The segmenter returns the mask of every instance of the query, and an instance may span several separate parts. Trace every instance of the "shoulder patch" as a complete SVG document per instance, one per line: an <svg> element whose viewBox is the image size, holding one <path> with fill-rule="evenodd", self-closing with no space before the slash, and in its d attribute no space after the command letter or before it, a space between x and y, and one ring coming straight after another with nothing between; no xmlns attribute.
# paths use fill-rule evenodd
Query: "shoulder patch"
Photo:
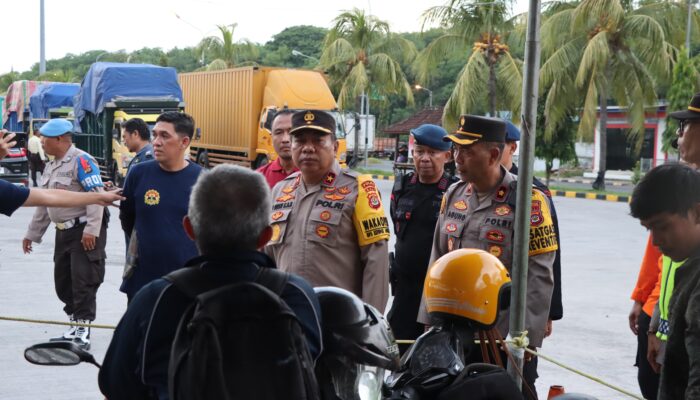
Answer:
<svg viewBox="0 0 700 400"><path fill-rule="evenodd" d="M360 246L368 245L381 240L388 240L390 235L387 219L383 209L379 192L375 184L370 175L361 175L357 177L358 183L358 193L353 214L353 220L358 237L358 242Z"/></svg>
<svg viewBox="0 0 700 400"><path fill-rule="evenodd" d="M529 256L532 256L558 250L558 243L551 215L549 201L543 192L539 190L533 190L532 195L532 205L530 223Z"/></svg>
<svg viewBox="0 0 700 400"><path fill-rule="evenodd" d="M87 191L91 191L99 187L103 187L104 186L100 176L100 172L99 168L94 161L85 155L81 155L76 158L77 164L78 180L83 188Z"/></svg>

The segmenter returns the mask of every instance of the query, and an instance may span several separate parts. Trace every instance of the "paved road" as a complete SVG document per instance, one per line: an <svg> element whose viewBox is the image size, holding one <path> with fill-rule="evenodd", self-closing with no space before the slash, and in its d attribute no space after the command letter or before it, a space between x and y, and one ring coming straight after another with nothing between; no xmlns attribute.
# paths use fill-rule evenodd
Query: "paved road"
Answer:
<svg viewBox="0 0 700 400"><path fill-rule="evenodd" d="M646 237L644 230L629 216L627 204L564 198L555 198L561 222L564 270L563 285L564 291L565 319L555 323L553 336L546 341L542 352L637 393L636 372L634 366L635 338L628 329L626 320L630 305L629 294L634 284ZM96 383L97 369L90 365L67 367L43 367L31 365L23 359L23 349L31 344L44 341L62 331L62 327L0 321L0 364L4 368L0 395L1 399L37 399L76 400L101 398ZM28 256L21 254L20 242L32 214L31 209L21 209L10 219L0 215L0 281L3 289L0 293L0 315L63 320L64 316L53 289L51 261L54 241L51 228L45 237L45 242L35 247L35 252ZM98 293L98 316L96 324L116 324L127 305L125 296L118 292L123 261L124 238L118 225L118 219L113 216L108 235L108 259L105 282ZM604 399L621 399L622 395L562 370L545 361L540 361L539 394L544 400L549 384L563 384L568 391L586 392ZM103 357L112 332L104 330L93 330L93 352L100 361ZM387 200L391 182L379 181L378 186Z"/></svg>

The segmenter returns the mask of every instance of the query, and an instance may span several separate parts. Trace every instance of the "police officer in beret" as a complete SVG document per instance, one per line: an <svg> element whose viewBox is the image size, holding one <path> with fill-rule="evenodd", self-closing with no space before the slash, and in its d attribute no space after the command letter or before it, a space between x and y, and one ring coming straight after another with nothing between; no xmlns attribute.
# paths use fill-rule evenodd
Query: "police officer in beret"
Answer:
<svg viewBox="0 0 700 400"><path fill-rule="evenodd" d="M444 171L445 164L450 160L452 143L443 141L447 133L442 127L430 124L424 124L410 131L414 138L413 160L415 171L404 175L395 182L391 195L390 212L396 236L395 250L391 265L390 275L394 299L388 317L395 336L399 339L416 339L424 330L423 325L415 322L423 290L423 286L430 256L430 248L425 244L433 242L434 227L437 221L441 202L444 193L450 185L458 180ZM403 352L407 346L401 345Z"/></svg>
<svg viewBox="0 0 700 400"><path fill-rule="evenodd" d="M64 304L64 309L71 323L76 323L81 325L73 325L61 336L53 339L60 340L71 340L85 348L90 348L90 322L94 320L96 315L96 293L104 278L108 214L102 205L90 205L69 208L37 207L22 244L25 254L32 252L32 243L40 243L44 234L51 222L55 225L54 275L55 289L59 298ZM99 167L92 156L72 145L73 123L65 119L52 119L40 128L42 146L47 154L54 156L53 160L48 162L41 177L40 186L46 189L58 189L76 192L102 192L103 188Z"/></svg>
<svg viewBox="0 0 700 400"><path fill-rule="evenodd" d="M557 214L550 190L544 183L535 177L533 177L533 185L547 196L550 201L552 219L557 238L558 248L553 266L554 286L549 314L549 318L546 331L544 336L549 336L552 332L552 322L563 318L562 290L561 285L561 246ZM520 138L520 131L512 122L505 120L507 127L506 131L505 148L501 163L511 174L518 175L518 167L513 161L513 155L517 149Z"/></svg>
<svg viewBox="0 0 700 400"><path fill-rule="evenodd" d="M277 183L271 192L273 202L270 217L272 236L264 250L282 270L300 275L314 286L335 286L349 290L380 310L384 310L388 299L388 250L389 228L377 187L369 175L360 175L348 170L341 170L335 158L338 146L335 134L336 122L333 116L323 111L306 110L293 113L290 134L292 138L292 159L300 170Z"/></svg>
<svg viewBox="0 0 700 400"><path fill-rule="evenodd" d="M506 125L504 120L471 115L461 115L458 130L444 138L454 143L456 164L461 181L451 186L444 195L434 236L430 259L430 264L450 251L462 248L482 249L497 257L510 272L513 261L517 176L509 172L500 164L505 147ZM541 347L546 331L553 288L552 268L558 246L550 210L551 203L543 192L533 187L530 235L528 244L527 307L525 320L530 346L534 348ZM523 394L529 399L536 399L535 381L537 377L537 358L526 358L523 374L524 379ZM501 312L496 327L502 336L507 336L509 312ZM423 305L419 311L418 321L424 324L431 324ZM481 353L478 348L470 352L470 362L480 362Z"/></svg>

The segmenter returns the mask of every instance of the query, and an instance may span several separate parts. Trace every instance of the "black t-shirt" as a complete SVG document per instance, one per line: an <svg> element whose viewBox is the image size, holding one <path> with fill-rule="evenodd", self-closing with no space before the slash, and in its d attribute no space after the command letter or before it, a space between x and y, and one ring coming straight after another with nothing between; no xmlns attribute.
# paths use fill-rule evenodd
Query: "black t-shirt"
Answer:
<svg viewBox="0 0 700 400"><path fill-rule="evenodd" d="M0 180L0 213L9 216L26 201L29 195L29 189L17 186L4 180Z"/></svg>

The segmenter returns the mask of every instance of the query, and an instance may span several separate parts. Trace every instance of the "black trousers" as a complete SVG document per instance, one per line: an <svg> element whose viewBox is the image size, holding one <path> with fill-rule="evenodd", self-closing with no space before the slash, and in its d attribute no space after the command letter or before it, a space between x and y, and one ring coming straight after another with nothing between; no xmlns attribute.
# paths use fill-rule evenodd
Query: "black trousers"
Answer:
<svg viewBox="0 0 700 400"><path fill-rule="evenodd" d="M638 333L637 337L638 345L635 365L638 367L638 381L641 392L644 398L648 400L656 400L658 393L660 375L654 372L646 357L648 346L648 337L647 333L650 325L651 317L642 311L638 318Z"/></svg>
<svg viewBox="0 0 700 400"><path fill-rule="evenodd" d="M421 299L423 286L423 282L418 282L418 279L413 279L403 276L396 276L394 284L394 298L391 309L387 315L388 320L396 339L403 340L416 340L425 330L425 326L417 322L417 317ZM399 349L402 355L411 345L405 344L399 344Z"/></svg>
<svg viewBox="0 0 700 400"><path fill-rule="evenodd" d="M73 314L75 319L94 320L96 315L96 293L104 279L105 271L105 250L107 231L107 221L103 220L100 236L96 239L95 249L86 252L81 243L85 223L67 230L56 230L54 258L54 280L57 297L64 303L64 311L69 315Z"/></svg>
<svg viewBox="0 0 700 400"><path fill-rule="evenodd" d="M31 179L34 187L38 186L37 185L37 172L43 173L44 167L45 165L39 154L35 153L29 153L28 159L29 161L29 167L31 175Z"/></svg>

